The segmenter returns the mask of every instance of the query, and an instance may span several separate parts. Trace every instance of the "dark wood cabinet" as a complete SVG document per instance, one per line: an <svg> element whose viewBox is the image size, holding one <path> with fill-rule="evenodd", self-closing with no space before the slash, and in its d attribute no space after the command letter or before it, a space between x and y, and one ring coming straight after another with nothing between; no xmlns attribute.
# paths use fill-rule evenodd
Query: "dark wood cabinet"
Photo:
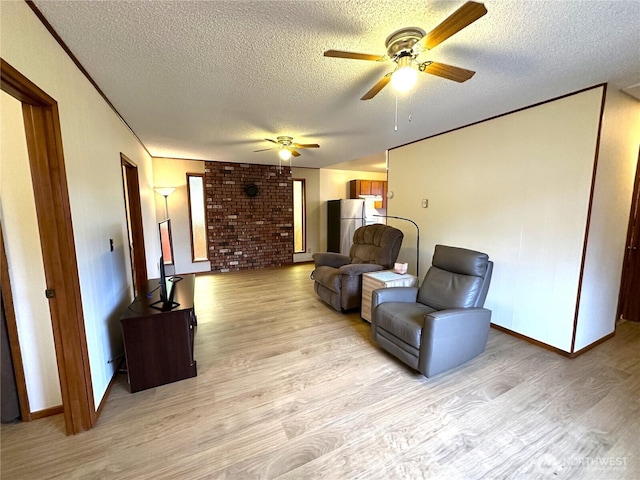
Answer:
<svg viewBox="0 0 640 480"><path fill-rule="evenodd" d="M374 205L377 208L387 208L387 181L367 180L351 180L349 183L349 198L356 199L360 197L360 195L378 195L382 197L382 201L376 201Z"/></svg>
<svg viewBox="0 0 640 480"><path fill-rule="evenodd" d="M171 283L174 290L173 300L180 304L175 308L163 311L155 309L149 305L159 300L158 279L149 280L147 286L121 316L121 322L130 387L132 393L192 377L197 375L196 362L194 356L194 335L197 322L194 306L194 295L195 275L182 275L182 280Z"/></svg>

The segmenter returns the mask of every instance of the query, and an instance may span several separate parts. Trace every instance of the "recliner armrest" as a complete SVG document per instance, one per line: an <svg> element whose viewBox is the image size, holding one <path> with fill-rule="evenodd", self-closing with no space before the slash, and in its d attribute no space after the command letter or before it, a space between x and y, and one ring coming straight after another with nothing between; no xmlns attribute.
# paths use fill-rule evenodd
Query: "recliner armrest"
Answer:
<svg viewBox="0 0 640 480"><path fill-rule="evenodd" d="M312 257L314 261L316 267L323 266L329 266L334 268L338 268L351 262L351 258L348 256L336 253L330 252L317 252L319 253L314 253Z"/></svg>
<svg viewBox="0 0 640 480"><path fill-rule="evenodd" d="M422 335L420 350L418 370L426 376L431 377L445 371L458 366L482 353L486 348L490 327L491 311L484 308L467 308L463 309L452 309L432 312L426 315Z"/></svg>
<svg viewBox="0 0 640 480"><path fill-rule="evenodd" d="M488 332L491 318L491 310L483 308L465 308L461 309L453 309L437 311L430 313L426 316L423 331L426 336L430 337L431 341L440 342L444 340L458 337L473 338L480 332Z"/></svg>
<svg viewBox="0 0 640 480"><path fill-rule="evenodd" d="M364 273L384 270L384 267L380 265L376 264L348 264L342 266L338 268L338 273L342 275L354 276L358 276Z"/></svg>
<svg viewBox="0 0 640 480"><path fill-rule="evenodd" d="M372 293L372 311L378 304L389 302L394 302L415 303L417 298L418 291L418 287L387 287L374 290Z"/></svg>

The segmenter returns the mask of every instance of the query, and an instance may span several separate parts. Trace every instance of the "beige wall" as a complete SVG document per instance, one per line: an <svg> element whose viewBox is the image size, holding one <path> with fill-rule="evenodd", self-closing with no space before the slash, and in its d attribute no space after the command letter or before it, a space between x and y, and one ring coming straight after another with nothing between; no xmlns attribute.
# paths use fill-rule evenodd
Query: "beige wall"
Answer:
<svg viewBox="0 0 640 480"><path fill-rule="evenodd" d="M621 92L610 86L607 90L605 108L602 126L592 209L590 220L576 335L575 349L579 350L611 332L618 301L627 230L634 179L638 159L640 142L640 101Z"/></svg>
<svg viewBox="0 0 640 480"><path fill-rule="evenodd" d="M176 189L167 199L168 210L171 221L173 245L175 261L175 273L193 273L210 271L210 262L192 262L188 194L186 173L204 173L204 161L168 159L164 158L153 158L153 187L175 187ZM165 204L164 197L155 192L156 208L156 218L158 222L165 218Z"/></svg>
<svg viewBox="0 0 640 480"><path fill-rule="evenodd" d="M156 235L150 233L156 229L151 159L126 126L91 85L24 2L2 2L2 14L0 18L0 56L57 101L59 107L62 139L77 256L82 302L94 397L97 406L103 397L117 366L117 359L123 352L118 310L131 300L132 285L120 161L121 151L139 167L147 263L150 273L154 271L154 258L159 257L159 243ZM55 365L56 359L39 347L35 353L23 352L25 364L29 363L27 385L39 385L38 391L28 390L32 411L36 411L59 405L59 397L50 393L57 390L58 378L39 366L42 362L35 358L47 354L44 364ZM15 218L16 212L7 208L21 201L17 194L2 190L3 219ZM9 246L28 240L24 232L15 230L14 220L5 224ZM18 319L22 331L37 328L43 318L34 316ZM39 299L22 299L18 308L31 309ZM24 261L13 249L9 254L9 263ZM110 239L114 240L115 251L110 251ZM8 126L3 122L1 127L4 134Z"/></svg>
<svg viewBox="0 0 640 480"><path fill-rule="evenodd" d="M496 262L487 305L493 312L493 323L570 352L596 146L603 88L597 88L392 150L389 154L389 188L395 194L388 204L389 214L410 217L421 226L421 276L428 269L435 244L443 243L484 251ZM631 159L625 158L625 169L614 168L612 159L603 159L599 169L595 210L607 209L612 215L595 214L590 239L606 236L617 249L623 239L632 177L628 166ZM602 323L594 329L591 315L578 328L584 338L580 346L614 330L616 289L620 273L619 254L615 254L608 260L604 277L589 273L585 280L609 283L605 310L599 308ZM399 258L415 266L415 237L408 234ZM611 255L611 249L602 240L592 244L594 256ZM615 138L605 132L612 144L629 143L629 134ZM588 295L592 303L603 305L602 288L599 295ZM421 199L429 199L429 208L421 208ZM625 150L637 150L637 140ZM612 196L619 200L603 200Z"/></svg>

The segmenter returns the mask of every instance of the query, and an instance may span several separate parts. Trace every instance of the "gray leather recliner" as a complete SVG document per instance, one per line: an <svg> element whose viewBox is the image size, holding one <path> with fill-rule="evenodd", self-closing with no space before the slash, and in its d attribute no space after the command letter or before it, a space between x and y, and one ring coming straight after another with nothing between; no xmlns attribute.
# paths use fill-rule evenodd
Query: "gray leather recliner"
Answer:
<svg viewBox="0 0 640 480"><path fill-rule="evenodd" d="M372 324L371 329L373 338L382 348L425 376L430 377L460 365L484 352L487 343L491 317L491 311L483 307L490 283L493 265L486 254L461 248L440 245L436 245L431 266L420 287L393 287L374 290L372 297Z"/></svg>
<svg viewBox="0 0 640 480"><path fill-rule="evenodd" d="M337 310L348 310L360 307L362 292L362 273L391 269L397 259L403 238L402 231L390 226L379 224L373 224L360 227L355 231L349 256L328 252L317 253L313 254L315 269L311 275L314 282L314 289L320 298Z"/></svg>

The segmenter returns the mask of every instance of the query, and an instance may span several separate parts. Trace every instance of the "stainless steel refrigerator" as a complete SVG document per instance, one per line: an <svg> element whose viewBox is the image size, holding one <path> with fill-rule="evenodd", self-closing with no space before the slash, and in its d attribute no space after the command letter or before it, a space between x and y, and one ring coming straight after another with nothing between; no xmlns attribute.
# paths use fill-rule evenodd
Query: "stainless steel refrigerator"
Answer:
<svg viewBox="0 0 640 480"><path fill-rule="evenodd" d="M340 200L331 200L327 202L327 251L349 255L350 248L353 242L353 237L355 230L365 224L365 201L362 199L344 199Z"/></svg>

